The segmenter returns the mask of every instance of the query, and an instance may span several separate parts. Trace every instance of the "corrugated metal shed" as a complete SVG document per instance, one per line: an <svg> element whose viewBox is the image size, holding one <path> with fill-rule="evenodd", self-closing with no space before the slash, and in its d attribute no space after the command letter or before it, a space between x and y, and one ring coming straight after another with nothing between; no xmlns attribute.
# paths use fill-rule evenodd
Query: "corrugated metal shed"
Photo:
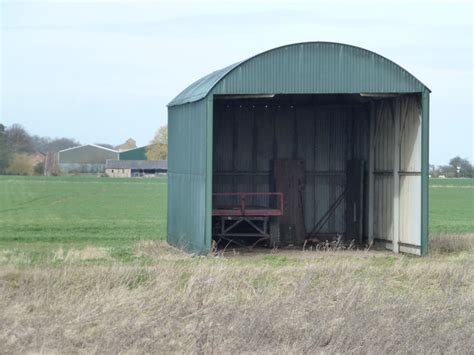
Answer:
<svg viewBox="0 0 474 355"><path fill-rule="evenodd" d="M366 163L366 196L364 200L364 235L368 242L377 241L396 251L426 254L428 231L428 149L429 89L412 75L395 63L371 51L348 45L324 42L311 42L290 45L273 49L210 74L191 85L170 102L168 112L169 145L168 242L203 254L209 251L212 238L212 192L251 191L271 191L269 180L272 159L296 158L305 160L305 225L309 230L345 187L346 165L348 159L363 159ZM344 209L339 209L324 227L323 232L344 232Z"/></svg>

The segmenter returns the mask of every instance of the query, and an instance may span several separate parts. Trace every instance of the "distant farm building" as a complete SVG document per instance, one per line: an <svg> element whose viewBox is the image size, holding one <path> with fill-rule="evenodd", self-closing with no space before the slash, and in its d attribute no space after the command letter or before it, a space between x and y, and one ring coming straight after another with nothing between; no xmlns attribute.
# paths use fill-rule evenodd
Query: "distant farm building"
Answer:
<svg viewBox="0 0 474 355"><path fill-rule="evenodd" d="M148 146L142 146L144 147L133 148L135 149L130 149L125 151L121 151L119 154L119 159L122 160L147 160L147 154L146 156Z"/></svg>
<svg viewBox="0 0 474 355"><path fill-rule="evenodd" d="M167 161L147 160L107 160L105 170L106 175L110 177L122 178L137 177L154 177L168 173L167 172Z"/></svg>
<svg viewBox="0 0 474 355"><path fill-rule="evenodd" d="M59 151L58 156L59 166L62 173L100 173L105 171L106 160L111 159L115 160L119 159L119 152L114 150L93 144L88 144L86 145L70 148Z"/></svg>

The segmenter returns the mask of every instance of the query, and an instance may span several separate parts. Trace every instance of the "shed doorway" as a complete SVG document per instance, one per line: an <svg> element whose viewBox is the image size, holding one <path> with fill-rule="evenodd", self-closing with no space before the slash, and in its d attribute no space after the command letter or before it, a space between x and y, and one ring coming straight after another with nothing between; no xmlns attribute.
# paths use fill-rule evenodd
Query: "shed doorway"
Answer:
<svg viewBox="0 0 474 355"><path fill-rule="evenodd" d="M297 246L309 242L315 243L338 240L363 246L377 242L388 248L403 246L402 237L406 240L417 238L417 231L410 230L411 226L399 224L399 215L419 207L420 125L419 97L414 95L306 94L302 95L231 95L214 97L213 136L213 237L215 241L247 246ZM401 236L402 228L406 234Z"/></svg>

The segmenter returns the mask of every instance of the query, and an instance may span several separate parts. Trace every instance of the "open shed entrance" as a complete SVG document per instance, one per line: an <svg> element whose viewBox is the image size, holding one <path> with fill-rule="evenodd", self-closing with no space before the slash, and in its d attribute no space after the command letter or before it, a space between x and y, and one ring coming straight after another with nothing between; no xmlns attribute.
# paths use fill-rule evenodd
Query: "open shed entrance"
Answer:
<svg viewBox="0 0 474 355"><path fill-rule="evenodd" d="M275 246L298 245L310 240L314 242L338 239L365 245L376 240L386 244L401 242L393 237L398 231L398 215L394 213L394 201L399 204L401 196L405 207L417 201L410 201L410 195L420 177L419 157L420 153L420 97L415 95L323 94L279 95L214 95L213 122L213 200L212 211L213 239L219 242L250 246L257 245ZM406 176L417 178L399 181Z"/></svg>

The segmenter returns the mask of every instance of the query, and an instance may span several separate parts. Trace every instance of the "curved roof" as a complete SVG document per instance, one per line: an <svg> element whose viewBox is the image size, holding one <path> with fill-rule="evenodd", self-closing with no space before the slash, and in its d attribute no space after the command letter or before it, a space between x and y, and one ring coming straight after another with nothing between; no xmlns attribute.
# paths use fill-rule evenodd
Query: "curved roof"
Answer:
<svg viewBox="0 0 474 355"><path fill-rule="evenodd" d="M400 66L386 58L371 51L362 48L344 44L328 42L307 42L292 44L275 48L211 73L195 82L185 89L167 105L176 106L201 100L210 94L261 94L336 93L408 93L430 91L423 83Z"/></svg>

